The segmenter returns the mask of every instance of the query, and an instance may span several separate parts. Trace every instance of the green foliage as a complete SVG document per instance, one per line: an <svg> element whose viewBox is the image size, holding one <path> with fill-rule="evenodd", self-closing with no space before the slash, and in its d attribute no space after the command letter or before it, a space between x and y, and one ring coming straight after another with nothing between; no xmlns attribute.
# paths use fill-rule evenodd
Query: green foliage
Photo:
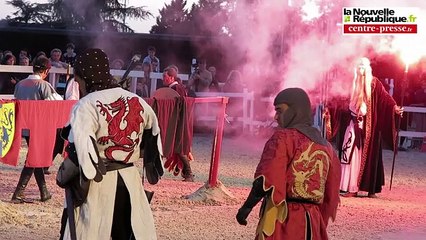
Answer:
<svg viewBox="0 0 426 240"><path fill-rule="evenodd" d="M233 1L217 0L199 0L198 4L194 4L191 9L188 19L192 24L194 32L198 35L205 36L218 36L222 35L226 33L224 30L227 26L229 15L232 11L231 4L229 3Z"/></svg>
<svg viewBox="0 0 426 240"><path fill-rule="evenodd" d="M193 4L188 11L187 0L172 0L170 4L167 4L159 11L160 15L156 18L156 24L151 28L150 33L165 34L177 34L181 35L204 36L212 37L224 34L224 29L228 20L228 16L230 11L230 2L236 1L216 0L199 0L198 4Z"/></svg>
<svg viewBox="0 0 426 240"><path fill-rule="evenodd" d="M9 16L7 18L10 25L19 24L24 24L41 25L56 28L76 29L80 30L103 31L134 32L126 23L127 18L145 19L152 16L151 12L146 11L144 7L134 7L126 5L127 0L51 0L47 3L43 4L26 2L22 0L10 0L6 2L19 10L13 13L13 17Z"/></svg>
<svg viewBox="0 0 426 240"><path fill-rule="evenodd" d="M49 4L41 4L31 3L26 1L20 0L10 0L6 2L6 3L18 9L17 11L13 13L14 17L7 16L6 19L10 22L23 23L27 24L34 23L38 24L43 23L50 18L49 13L48 15L48 10L50 6Z"/></svg>
<svg viewBox="0 0 426 240"><path fill-rule="evenodd" d="M184 8L186 8L187 0L174 0L169 4L165 4L165 6L159 11L160 15L156 19L156 24L151 28L150 33L160 34L164 33L175 34L179 34L185 31L187 21L188 11Z"/></svg>

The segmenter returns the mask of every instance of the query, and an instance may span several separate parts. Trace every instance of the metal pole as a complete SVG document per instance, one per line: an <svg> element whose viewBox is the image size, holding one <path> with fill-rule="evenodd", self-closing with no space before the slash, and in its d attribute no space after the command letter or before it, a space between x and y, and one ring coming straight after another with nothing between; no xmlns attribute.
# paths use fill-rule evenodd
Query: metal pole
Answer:
<svg viewBox="0 0 426 240"><path fill-rule="evenodd" d="M398 151L399 141L399 135L401 122L402 116L397 119L397 130L396 143L394 147L393 162L392 160L391 176L390 181L389 190L391 190L393 181L394 172L396 157ZM405 91L405 85L407 81L408 77L408 63L406 63L405 67L403 80L401 84L401 100L400 104L401 108L403 106Z"/></svg>
<svg viewBox="0 0 426 240"><path fill-rule="evenodd" d="M327 139L327 128L326 123L327 121L324 115L326 108L327 110L328 104L328 94L329 88L328 90L329 79L329 75L330 69L326 69L328 70L323 74L323 83L320 89L321 89L321 96L320 109L319 107L320 112L319 113L321 114L319 119L321 120L321 132L323 137ZM328 16L326 16L324 20L325 25L323 29L324 29L326 36L325 44L328 45L330 41L330 31L329 27L330 25L330 21Z"/></svg>

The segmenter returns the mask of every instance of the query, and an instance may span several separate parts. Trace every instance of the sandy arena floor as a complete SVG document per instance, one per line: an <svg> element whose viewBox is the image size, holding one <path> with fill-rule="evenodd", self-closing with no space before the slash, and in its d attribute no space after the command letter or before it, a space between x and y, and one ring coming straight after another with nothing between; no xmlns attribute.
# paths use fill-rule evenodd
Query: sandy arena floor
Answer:
<svg viewBox="0 0 426 240"><path fill-rule="evenodd" d="M253 239L254 233L258 219L258 206L249 217L247 226L239 226L235 219L235 214L247 195L252 182L252 177L264 144L266 140L250 137L228 138L224 139L220 165L220 180L228 191L234 196L236 200L213 201L202 202L186 200L183 196L189 195L197 191L208 180L212 139L211 135L198 135L194 138L193 149L196 160L191 164L196 177L196 182L192 183L181 182L180 178L167 173L157 186L146 186L147 189L155 191L152 207L159 240L188 240ZM392 192L387 185L377 199L361 198L342 198L336 221L330 224L328 230L330 239L346 239L369 240L382 239L391 240L402 239L407 240L426 239L426 154L412 150L398 154ZM20 167L14 167L0 164L0 240L21 240L58 239L62 209L64 198L63 190L55 185L55 174L47 176L48 186L54 198L44 204L38 201L32 204L13 204L9 202L19 177L25 151L23 148ZM384 151L386 182L388 186L393 152ZM26 191L26 196L39 199L39 193L33 177ZM52 169L55 171L61 160L58 156Z"/></svg>

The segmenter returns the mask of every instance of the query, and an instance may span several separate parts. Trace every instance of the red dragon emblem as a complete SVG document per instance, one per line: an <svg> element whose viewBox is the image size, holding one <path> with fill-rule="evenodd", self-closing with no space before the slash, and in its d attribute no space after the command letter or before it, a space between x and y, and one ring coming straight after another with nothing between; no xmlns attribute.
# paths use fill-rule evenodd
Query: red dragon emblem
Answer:
<svg viewBox="0 0 426 240"><path fill-rule="evenodd" d="M106 148L104 152L107 159L111 160L115 160L112 154L115 151L120 151L129 152L123 162L127 162L133 154L135 146L139 143L139 138L141 129L140 124L143 123L143 119L140 113L144 111L138 97L127 98L121 97L110 104L104 104L98 100L96 105L99 109L101 115L103 115L108 123L108 135L100 137L97 142L100 144L105 145L110 141L114 144Z"/></svg>

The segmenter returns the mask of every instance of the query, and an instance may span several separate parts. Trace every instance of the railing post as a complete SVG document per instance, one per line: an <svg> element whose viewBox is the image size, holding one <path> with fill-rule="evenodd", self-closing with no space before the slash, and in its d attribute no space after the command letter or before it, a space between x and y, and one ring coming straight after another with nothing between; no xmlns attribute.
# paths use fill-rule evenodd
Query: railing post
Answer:
<svg viewBox="0 0 426 240"><path fill-rule="evenodd" d="M254 92L253 90L250 94L250 108L249 117L250 123L249 121L250 126L249 124L249 130L252 135L254 131Z"/></svg>
<svg viewBox="0 0 426 240"><path fill-rule="evenodd" d="M228 102L228 98L226 97L222 97L222 100L220 110L218 111L217 118L217 124L214 136L212 147L211 163L210 165L209 178L208 183L209 187L213 187L217 186L218 178L218 173L220 157L221 148L223 137L223 133L225 117L225 113L226 105Z"/></svg>
<svg viewBox="0 0 426 240"><path fill-rule="evenodd" d="M130 90L131 92L136 94L137 82L137 77L132 77L131 80L130 86Z"/></svg>
<svg viewBox="0 0 426 240"><path fill-rule="evenodd" d="M150 87L150 96L152 96L152 94L156 91L157 85L157 79L155 78L150 78L151 82Z"/></svg>
<svg viewBox="0 0 426 240"><path fill-rule="evenodd" d="M247 88L244 88L243 91L243 131L245 131L247 126L247 119L248 113L247 115L248 105L247 103L248 99L248 92Z"/></svg>
<svg viewBox="0 0 426 240"><path fill-rule="evenodd" d="M56 73L49 73L49 82L55 90L56 87Z"/></svg>

